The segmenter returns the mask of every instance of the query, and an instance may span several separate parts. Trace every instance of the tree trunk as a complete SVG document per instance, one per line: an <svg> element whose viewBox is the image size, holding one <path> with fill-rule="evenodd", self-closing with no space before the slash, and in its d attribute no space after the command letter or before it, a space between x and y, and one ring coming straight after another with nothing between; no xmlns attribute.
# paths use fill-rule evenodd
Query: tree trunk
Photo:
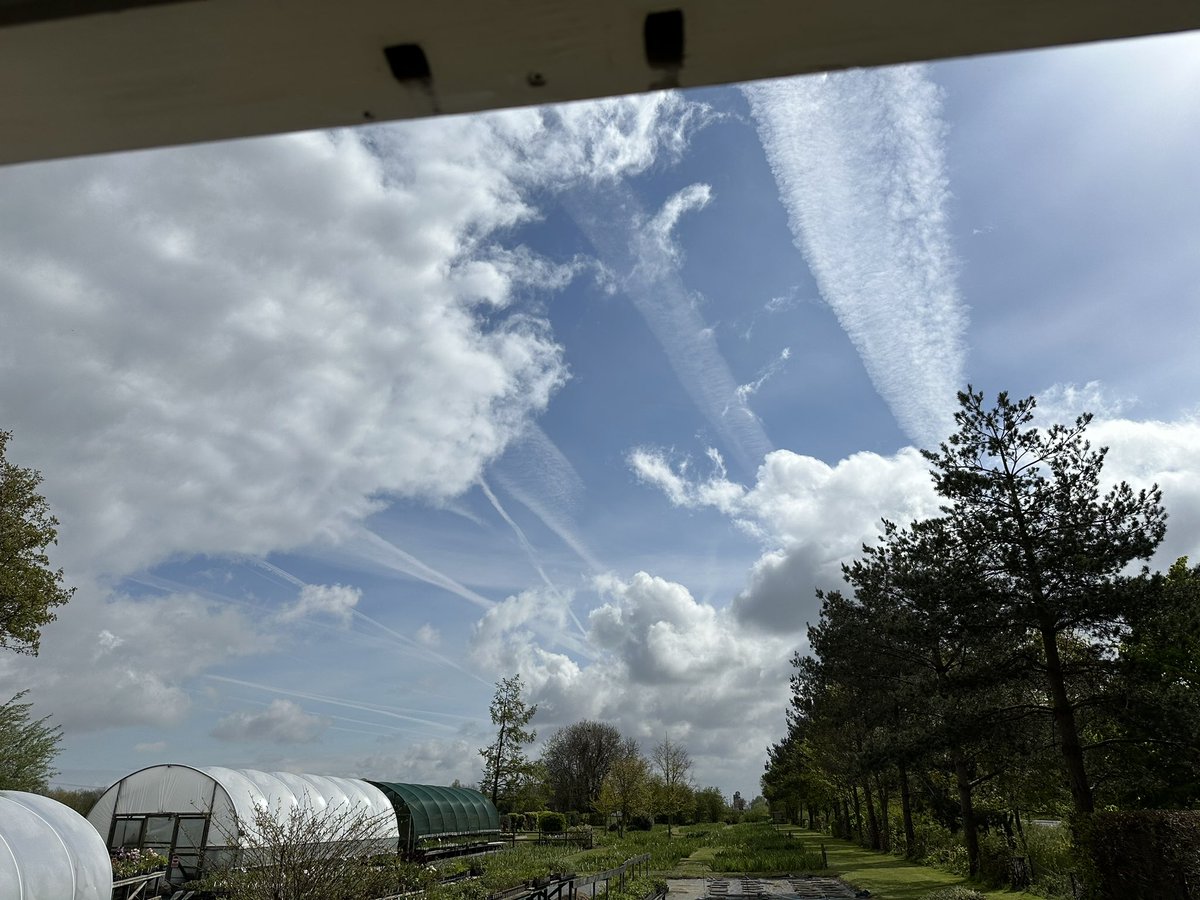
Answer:
<svg viewBox="0 0 1200 900"><path fill-rule="evenodd" d="M1056 624L1048 611L1040 564L1036 554L1012 473L1006 473L1006 481L1026 569L1025 574L1030 586L1030 597L1036 612L1046 660L1046 674L1051 696L1054 722L1060 737L1060 743L1076 813L1091 814L1094 810L1094 802L1086 771L1083 753L1073 709L1066 690L1064 673L1058 649Z"/></svg>
<svg viewBox="0 0 1200 900"><path fill-rule="evenodd" d="M955 753L953 760L964 827L964 840L968 854L969 876L973 877L978 874L980 852L979 848L978 829L973 810L972 787L966 762Z"/></svg>
<svg viewBox="0 0 1200 900"><path fill-rule="evenodd" d="M1046 671L1052 702L1054 722L1060 738L1060 745L1067 771L1069 783L1076 813L1090 813L1094 811L1094 800L1086 772L1084 757L1073 709L1066 690L1065 678L1057 644L1057 636L1052 624L1042 624L1041 633L1046 661Z"/></svg>
<svg viewBox="0 0 1200 900"><path fill-rule="evenodd" d="M815 830L815 811L812 804L808 804L807 808L808 830Z"/></svg>
<svg viewBox="0 0 1200 900"><path fill-rule="evenodd" d="M852 796L854 804L855 820L855 829L857 833L859 843L864 845L864 835L862 813L860 800L857 785L852 785Z"/></svg>
<svg viewBox="0 0 1200 900"><path fill-rule="evenodd" d="M889 790L886 781L877 774L876 781L879 796L880 818L880 849L886 852L891 852L891 843Z"/></svg>
<svg viewBox="0 0 1200 900"><path fill-rule="evenodd" d="M916 845L915 830L912 815L910 788L906 766L902 762L898 767L902 813L905 836L905 856L910 859L914 858L916 851Z"/></svg>
<svg viewBox="0 0 1200 900"><path fill-rule="evenodd" d="M864 797L867 809L870 838L869 845L872 850L881 850L879 823L876 814L874 802L870 785L870 778L868 774L864 779L863 785L864 789Z"/></svg>

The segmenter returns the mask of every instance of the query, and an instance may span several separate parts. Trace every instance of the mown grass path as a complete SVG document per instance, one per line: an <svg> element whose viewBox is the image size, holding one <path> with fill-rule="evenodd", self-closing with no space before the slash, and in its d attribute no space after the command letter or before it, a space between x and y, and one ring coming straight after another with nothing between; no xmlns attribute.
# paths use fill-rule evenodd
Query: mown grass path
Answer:
<svg viewBox="0 0 1200 900"><path fill-rule="evenodd" d="M801 838L812 847L826 846L830 868L825 874L833 874L858 888L870 890L872 898L879 900L920 900L925 894L943 887L961 885L975 889L996 900L1043 900L1037 896L1023 891L986 889L970 883L966 878L916 864L893 856L864 849L856 844L805 829L791 828Z"/></svg>

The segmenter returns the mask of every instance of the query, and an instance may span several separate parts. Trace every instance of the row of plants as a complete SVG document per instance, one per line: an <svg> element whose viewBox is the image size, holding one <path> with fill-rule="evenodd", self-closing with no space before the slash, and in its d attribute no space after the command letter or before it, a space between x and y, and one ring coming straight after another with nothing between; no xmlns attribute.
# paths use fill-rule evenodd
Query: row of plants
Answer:
<svg viewBox="0 0 1200 900"><path fill-rule="evenodd" d="M113 853L111 857L114 881L164 870L168 863L168 858L152 850L133 848L123 848Z"/></svg>

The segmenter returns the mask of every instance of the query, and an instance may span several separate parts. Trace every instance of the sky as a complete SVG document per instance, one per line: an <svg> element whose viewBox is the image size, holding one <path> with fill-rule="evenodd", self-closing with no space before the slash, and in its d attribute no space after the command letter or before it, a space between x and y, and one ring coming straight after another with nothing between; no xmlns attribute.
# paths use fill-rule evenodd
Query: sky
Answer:
<svg viewBox="0 0 1200 900"><path fill-rule="evenodd" d="M1200 550L1200 166L1200 35L1191 34L396 124L0 168L0 427L12 432L8 460L43 472L43 490L61 523L52 558L77 593L45 630L39 657L0 654L0 698L27 689L36 713L63 727L58 784L104 786L144 766L171 761L440 784L478 782L494 682L520 673L540 741L580 718L611 722L648 751L666 736L689 750L696 784L756 796L767 746L784 734L791 658L818 612L815 590L840 586L840 565L877 536L881 518L905 522L937 512L926 464L918 452L950 434L957 389L1037 395L1045 423L1093 411L1092 443L1109 447L1106 480L1161 485L1171 519L1155 567Z"/></svg>

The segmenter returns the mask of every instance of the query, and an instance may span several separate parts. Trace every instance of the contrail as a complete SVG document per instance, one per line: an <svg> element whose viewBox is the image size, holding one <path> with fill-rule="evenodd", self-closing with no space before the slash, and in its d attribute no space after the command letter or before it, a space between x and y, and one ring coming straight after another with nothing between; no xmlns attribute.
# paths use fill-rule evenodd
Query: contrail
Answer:
<svg viewBox="0 0 1200 900"><path fill-rule="evenodd" d="M947 227L948 186L940 92L918 65L770 81L743 86L794 237L824 297L857 350L873 384L909 437L924 446L933 446L952 430L955 398L964 381L966 312L956 285L956 262Z"/></svg>
<svg viewBox="0 0 1200 900"><path fill-rule="evenodd" d="M352 701L341 698L277 687L219 675L206 674L207 679L287 696L349 708L443 729L454 730L455 726L409 714L403 708L389 707ZM425 715L449 717L470 721L481 721L476 717L421 710L411 710Z"/></svg>
<svg viewBox="0 0 1200 900"><path fill-rule="evenodd" d="M581 635L586 637L586 630L571 607L570 601L553 581L546 574L538 559L535 551L524 532L508 513L482 477L478 481L485 495L499 515L510 527L516 535L531 563L547 587L558 597L563 601L570 617Z"/></svg>
<svg viewBox="0 0 1200 900"><path fill-rule="evenodd" d="M680 215L706 205L710 196L707 185L691 185L670 198L656 216L647 217L638 199L626 184L618 184L580 196L564 198L564 205L607 265L621 276L621 286L656 338L687 395L718 432L740 466L752 473L773 447L757 417L746 408L737 392L738 385L716 343L713 331L702 318L680 275L678 253L669 236Z"/></svg>
<svg viewBox="0 0 1200 900"><path fill-rule="evenodd" d="M393 629L354 607L348 611L355 618L368 623L391 637L404 647L415 650L428 657L436 660L484 684L492 684L455 661L439 653L430 647L404 634ZM291 585L302 588L308 586L306 582L266 560L258 558L246 558L249 562L265 570Z"/></svg>

